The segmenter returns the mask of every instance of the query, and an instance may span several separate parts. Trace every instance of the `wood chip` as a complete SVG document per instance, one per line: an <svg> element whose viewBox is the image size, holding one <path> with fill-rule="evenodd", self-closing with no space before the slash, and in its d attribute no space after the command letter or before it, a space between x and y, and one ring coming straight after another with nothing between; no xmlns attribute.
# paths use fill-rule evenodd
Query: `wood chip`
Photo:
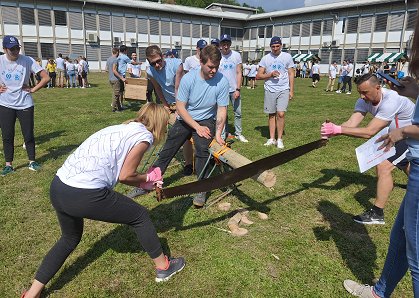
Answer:
<svg viewBox="0 0 419 298"><path fill-rule="evenodd" d="M226 202L222 202L218 204L218 209L222 211L226 211L230 210L231 206L231 203Z"/></svg>
<svg viewBox="0 0 419 298"><path fill-rule="evenodd" d="M259 218L263 220L267 220L268 219L268 215L264 213L260 212L257 213Z"/></svg>

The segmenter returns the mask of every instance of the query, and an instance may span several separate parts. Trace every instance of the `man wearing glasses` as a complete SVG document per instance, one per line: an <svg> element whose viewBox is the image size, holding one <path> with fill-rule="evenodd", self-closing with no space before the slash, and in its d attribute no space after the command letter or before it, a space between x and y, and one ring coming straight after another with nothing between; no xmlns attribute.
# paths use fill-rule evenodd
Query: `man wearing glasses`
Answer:
<svg viewBox="0 0 419 298"><path fill-rule="evenodd" d="M273 36L270 42L271 52L263 57L260 62L258 72L256 76L256 80L265 80L264 88L265 92L264 103L264 112L269 115L268 124L270 137L264 145L267 146L275 145L280 149L284 148L283 140L282 139L285 123L285 114L289 101L294 97L294 81L295 65L290 54L282 51L282 42L280 38L281 37ZM277 140L275 137L275 131L277 131Z"/></svg>
<svg viewBox="0 0 419 298"><path fill-rule="evenodd" d="M4 55L0 56L0 121L6 165L0 173L1 177L14 172L12 164L14 156L14 147L15 125L16 119L19 120L28 156L29 162L28 168L33 171L38 171L41 167L35 160L34 116L34 102L31 94L37 91L49 82L50 78L44 69L36 63L34 59L20 54L20 45L15 36L3 36L3 45ZM39 74L41 78L38 84L31 88L29 86L30 73Z"/></svg>

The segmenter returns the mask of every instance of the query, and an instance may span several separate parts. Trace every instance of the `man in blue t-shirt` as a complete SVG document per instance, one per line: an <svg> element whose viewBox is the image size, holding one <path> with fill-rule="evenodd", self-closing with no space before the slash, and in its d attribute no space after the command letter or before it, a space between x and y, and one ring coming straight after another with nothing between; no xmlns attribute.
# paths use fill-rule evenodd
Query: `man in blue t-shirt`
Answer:
<svg viewBox="0 0 419 298"><path fill-rule="evenodd" d="M159 158L152 166L160 168L163 174L170 162L185 141L192 137L194 141L196 156L195 164L196 172L199 178L204 178L208 175L205 166L206 162L209 156L208 148L213 138L221 145L224 145L224 140L220 137L224 127L227 115L227 108L229 101L229 85L228 81L221 73L217 72L220 65L221 58L221 54L219 50L216 46L210 45L201 50L200 60L201 67L192 70L183 77L180 84L176 99L176 105L178 116L177 120L169 131L166 143L160 153ZM197 207L201 207L205 204L206 198L206 193L198 193L193 200L193 204ZM151 65L154 60L149 60Z"/></svg>
<svg viewBox="0 0 419 298"><path fill-rule="evenodd" d="M118 72L122 78L120 80L120 101L122 108L123 106L123 101L124 97L125 85L126 79L125 81L127 69L128 64L137 65L141 64L140 63L136 61L131 60L127 55L128 48L124 45L121 45L119 49L118 64Z"/></svg>

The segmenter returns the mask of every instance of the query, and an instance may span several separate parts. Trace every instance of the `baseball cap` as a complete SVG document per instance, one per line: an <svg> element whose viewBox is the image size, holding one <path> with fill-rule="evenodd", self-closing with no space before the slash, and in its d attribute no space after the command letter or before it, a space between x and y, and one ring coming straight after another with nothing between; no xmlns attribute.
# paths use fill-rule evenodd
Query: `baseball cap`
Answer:
<svg viewBox="0 0 419 298"><path fill-rule="evenodd" d="M231 38L230 35L226 34L223 34L220 38L220 42L227 41L231 42Z"/></svg>
<svg viewBox="0 0 419 298"><path fill-rule="evenodd" d="M16 37L8 35L3 37L3 48L8 48L8 49L12 48L16 46L19 46L20 48L20 45Z"/></svg>
<svg viewBox="0 0 419 298"><path fill-rule="evenodd" d="M215 38L211 40L211 44L213 45L217 45L217 47L220 43L220 40L217 38Z"/></svg>
<svg viewBox="0 0 419 298"><path fill-rule="evenodd" d="M275 36L271 38L270 45L271 46L275 44L282 44L281 38L277 36Z"/></svg>
<svg viewBox="0 0 419 298"><path fill-rule="evenodd" d="M169 56L172 55L172 51L171 50L167 50L165 53L165 56Z"/></svg>
<svg viewBox="0 0 419 298"><path fill-rule="evenodd" d="M197 42L197 47L201 49L202 49L206 46L208 45L207 41L206 41L202 39Z"/></svg>
<svg viewBox="0 0 419 298"><path fill-rule="evenodd" d="M178 55L179 53L177 49L172 49L171 52L174 56L176 58L178 58Z"/></svg>

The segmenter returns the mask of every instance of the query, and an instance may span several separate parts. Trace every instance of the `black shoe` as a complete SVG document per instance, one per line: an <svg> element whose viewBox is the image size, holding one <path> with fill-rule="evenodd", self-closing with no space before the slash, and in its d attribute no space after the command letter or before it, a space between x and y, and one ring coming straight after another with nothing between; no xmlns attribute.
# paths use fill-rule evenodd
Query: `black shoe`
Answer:
<svg viewBox="0 0 419 298"><path fill-rule="evenodd" d="M178 257L180 258L170 258L168 259L169 263L169 267L165 270L161 269L156 269L156 275L157 275L155 279L156 282L160 282L169 280L172 276L183 269L186 263L183 257Z"/></svg>
<svg viewBox="0 0 419 298"><path fill-rule="evenodd" d="M189 176L193 174L193 166L191 165L185 165L184 170L183 168L183 173L185 176Z"/></svg>
<svg viewBox="0 0 419 298"><path fill-rule="evenodd" d="M368 210L367 210L363 213L359 215L353 217L353 220L358 223L363 224L385 224L384 219L384 215L381 216L377 214L374 210L370 209Z"/></svg>

